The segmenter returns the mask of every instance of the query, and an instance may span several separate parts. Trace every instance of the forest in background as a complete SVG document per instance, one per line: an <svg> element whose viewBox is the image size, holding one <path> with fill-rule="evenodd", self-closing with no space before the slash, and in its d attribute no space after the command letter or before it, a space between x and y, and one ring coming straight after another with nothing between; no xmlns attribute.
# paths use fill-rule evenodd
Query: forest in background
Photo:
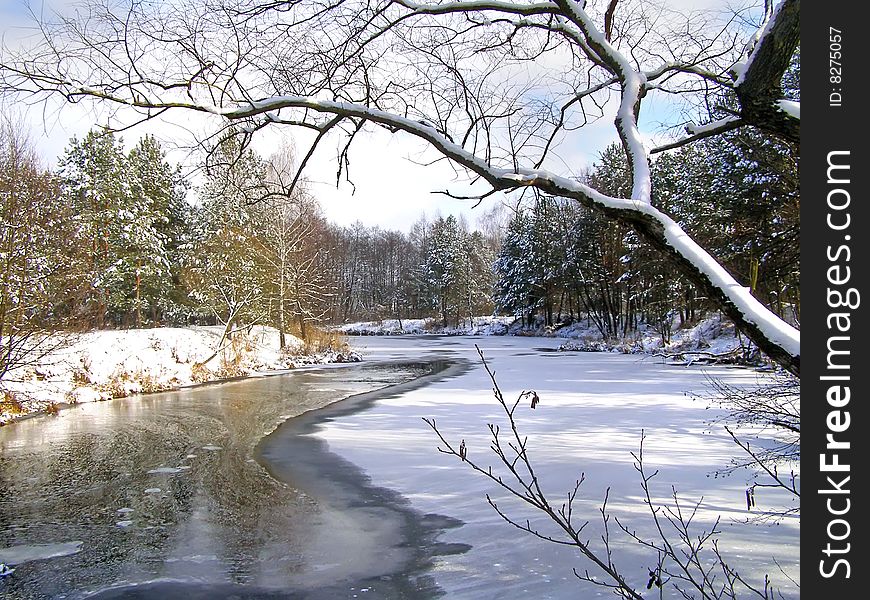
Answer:
<svg viewBox="0 0 870 600"><path fill-rule="evenodd" d="M239 146L231 136L212 150L202 165L202 182L194 189L154 137L143 137L127 152L120 137L94 129L82 139L72 139L54 168L44 167L25 136L9 120L3 125L0 158L0 338L3 342L0 375L20 365L35 344L52 331L220 323L228 328L260 323L306 338L313 327L366 320L432 317L439 326L455 326L476 315L509 313L530 327L537 322L554 327L587 318L607 340L628 337L643 323L653 327L667 343L674 328L695 322L715 307L630 229L572 202L538 193L522 196L512 205L493 205L473 226L455 216L422 218L405 233L357 224L344 228L328 222L306 185L289 186L294 173L292 150L284 149L267 159ZM787 321L799 323L799 198L797 153L790 146L752 130L740 130L661 155L653 164L653 201L721 260L752 293ZM594 187L615 196L629 195L631 183L620 147L607 148L585 176Z"/></svg>

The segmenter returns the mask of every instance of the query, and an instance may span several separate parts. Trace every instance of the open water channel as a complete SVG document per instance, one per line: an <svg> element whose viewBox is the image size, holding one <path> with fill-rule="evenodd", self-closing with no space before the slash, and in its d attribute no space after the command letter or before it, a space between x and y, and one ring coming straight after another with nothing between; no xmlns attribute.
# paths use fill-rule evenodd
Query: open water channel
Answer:
<svg viewBox="0 0 870 600"><path fill-rule="evenodd" d="M0 429L0 561L15 567L15 574L0 580L0 598L345 598L360 590L375 592L368 597L426 597L435 592L425 574L427 559L433 553L456 550L437 546L439 529L455 524L448 518L414 513L398 494L372 486L360 469L328 452L323 442L309 435L316 422L364 407L378 397L377 390L390 386L393 393L450 375L458 366L435 360L415 363L367 364L326 368L74 407L55 417L34 418ZM352 398L321 412L316 410L348 397Z"/></svg>
<svg viewBox="0 0 870 600"><path fill-rule="evenodd" d="M667 502L672 484L689 498L703 498L697 521L712 523L720 517L724 551L753 578L781 567L794 575L798 565L798 520L748 525L743 495L747 477L711 478L735 453L729 437L710 428L711 411L685 393L703 390L710 375L735 383L751 383L757 376L744 370L676 368L642 356L555 352L558 339L414 337L354 339L367 355L364 363L299 370L289 374L74 407L55 417L37 417L0 429L0 560L17 570L0 581L0 598L280 599L427 599L443 597L467 600L547 599L612 597L610 590L577 581L572 569L583 566L574 550L539 541L508 526L485 502L489 493L516 518L537 518L499 495L492 485L435 449L438 440L420 417L434 417L450 440L467 439L470 455L484 462L488 447L486 424L499 418L489 381L473 345L482 345L508 397L534 386L542 400L537 410L523 409L521 425L532 441L543 483L557 500L582 472L588 479L576 509L591 517L590 539L601 535L594 518L608 487L613 514L643 532L648 525L632 460L642 430L646 433L645 456L661 474L661 502ZM625 539L616 546L621 568L640 590L645 584L650 556ZM800 592L782 576L785 598L797 598Z"/></svg>

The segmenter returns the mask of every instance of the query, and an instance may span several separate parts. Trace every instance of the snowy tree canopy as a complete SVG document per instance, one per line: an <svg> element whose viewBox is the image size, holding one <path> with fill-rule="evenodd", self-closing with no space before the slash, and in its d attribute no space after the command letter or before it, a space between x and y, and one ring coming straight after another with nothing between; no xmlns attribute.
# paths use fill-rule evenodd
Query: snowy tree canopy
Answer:
<svg viewBox="0 0 870 600"><path fill-rule="evenodd" d="M800 334L761 303L670 217L651 204L651 166L638 122L646 98L663 93L693 96L729 91L738 103L727 116L689 127L690 141L750 125L792 144L799 143L796 105L783 103L782 82L798 43L800 0L784 0L765 13L742 12L723 22L713 14L654 11L643 2L499 1L413 2L409 0L352 1L184 0L168 3L92 1L75 18L42 24L45 38L18 52L4 50L1 66L3 91L33 100L56 94L74 102L87 98L131 108L147 120L167 110L185 109L219 117L246 141L263 127L301 127L317 132L315 146L329 136L347 166L346 151L361 129L375 126L417 137L490 188L479 196L533 188L550 195L573 199L625 224L665 255L770 356L794 373L799 372ZM616 197L577 180L562 149L584 143L585 125L608 114L611 106L616 107L613 136L620 141L631 180L630 192ZM758 29L746 28L746 20L755 20Z"/></svg>
<svg viewBox="0 0 870 600"><path fill-rule="evenodd" d="M165 161L164 153L154 138L144 137L129 153L125 153L122 142L109 132L100 132L93 130L81 140L73 138L60 161L60 174L63 184L61 200L74 210L77 226L74 237L80 244L82 267L87 273L89 291L84 294L82 310L97 325L142 323L144 310L149 312L153 322L164 308L172 287L171 254L179 243L183 206L183 188L178 175Z"/></svg>

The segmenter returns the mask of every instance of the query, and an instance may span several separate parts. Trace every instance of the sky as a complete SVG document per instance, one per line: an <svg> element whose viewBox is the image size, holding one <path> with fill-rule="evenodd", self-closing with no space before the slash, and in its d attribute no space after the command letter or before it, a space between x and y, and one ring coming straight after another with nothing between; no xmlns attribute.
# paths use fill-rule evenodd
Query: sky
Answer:
<svg viewBox="0 0 870 600"><path fill-rule="evenodd" d="M421 164L439 157L422 143L408 135L391 135L384 131L374 131L365 135L352 146L349 157L351 185L344 179L336 186L336 141L323 142L305 171L310 190L319 201L328 219L340 225L349 225L357 221L369 226L408 231L419 218L464 214L472 226L495 199L473 209L474 202L452 199L434 192L449 189L466 188L464 174L457 181L457 173L445 162L427 166ZM55 103L49 106L15 106L12 113L30 125L30 138L47 166L53 166L73 136L81 138L96 124L104 124L107 116L81 105ZM201 135L209 129L206 120L196 125L196 118L188 113L169 115L175 122L150 122L121 133L126 145L131 146L146 133L154 134L169 151L168 160L177 163L189 162L187 148L171 149L189 144L192 134ZM28 10L26 0L0 0L0 21L5 39L26 34ZM304 154L314 137L304 132L295 132L293 138L283 134L268 133L255 138L254 149L265 158L287 144L293 146L297 155ZM37 13L41 8L69 10L78 0L30 0Z"/></svg>
<svg viewBox="0 0 870 600"><path fill-rule="evenodd" d="M305 171L310 190L319 201L327 218L340 225L349 225L357 221L369 226L407 231L423 215L429 217L464 214L471 225L504 197L499 194L485 200L475 209L475 201L453 199L435 192L448 190L461 195L484 191L483 187L469 188L466 174L457 171L444 160L426 166L440 156L422 142L406 134L393 135L383 130L375 130L356 141L349 154L351 184L343 180L336 186L337 140L326 138ZM12 112L30 125L31 140L48 166L53 166L72 136L82 137L95 124L106 123L106 115L80 105L55 104L48 106L14 106ZM199 122L188 113L170 113L171 122L151 122L132 128L121 135L130 147L144 134L152 133L170 150L168 158L172 162L190 162L188 151L180 147L190 143L192 133L202 134L209 128L205 121ZM561 153L569 170L559 172L564 175L576 175L592 164L607 144L617 140L609 115L584 131L584 146L563 149ZM285 144L293 145L296 155L305 154L313 137L304 132L294 132L294 138L272 132L255 138L254 149L266 158ZM27 15L26 0L0 0L0 21L6 42L28 31L22 26ZM666 103L649 98L645 105L646 120L651 123L663 119L670 109ZM57 9L68 11L78 0L29 0L35 11Z"/></svg>

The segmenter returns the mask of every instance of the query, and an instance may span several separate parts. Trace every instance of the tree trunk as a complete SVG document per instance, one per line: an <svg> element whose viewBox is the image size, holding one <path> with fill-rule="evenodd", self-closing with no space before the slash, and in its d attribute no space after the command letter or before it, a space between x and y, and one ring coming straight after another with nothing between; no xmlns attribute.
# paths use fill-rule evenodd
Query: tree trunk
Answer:
<svg viewBox="0 0 870 600"><path fill-rule="evenodd" d="M282 267L279 279L278 317L279 343L280 350L284 350L286 348L285 317L285 275L282 262Z"/></svg>
<svg viewBox="0 0 870 600"><path fill-rule="evenodd" d="M135 280L135 302L134 325L137 329L141 327L141 308L140 304L141 300L141 276L139 271L137 268Z"/></svg>

